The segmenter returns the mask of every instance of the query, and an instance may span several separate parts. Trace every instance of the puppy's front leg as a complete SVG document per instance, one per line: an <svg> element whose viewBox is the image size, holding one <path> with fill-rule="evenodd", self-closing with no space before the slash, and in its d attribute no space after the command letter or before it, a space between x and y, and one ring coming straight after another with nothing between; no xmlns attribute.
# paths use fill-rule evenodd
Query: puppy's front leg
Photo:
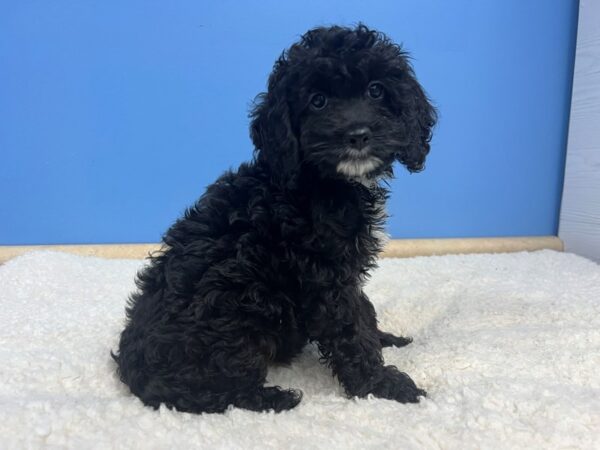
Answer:
<svg viewBox="0 0 600 450"><path fill-rule="evenodd" d="M397 336L390 333L378 330L379 339L383 347L389 347L393 346L398 347L402 347L412 343L412 338L409 337Z"/></svg>
<svg viewBox="0 0 600 450"><path fill-rule="evenodd" d="M360 289L348 287L341 293L326 293L316 309L318 313L313 317L309 328L312 340L316 341L324 358L332 368L348 395L353 396L364 397L370 393L378 397L391 399L401 402L418 402L418 396L425 396L425 391L419 389L408 375L399 371L393 366L384 366L381 351L382 346L379 333L362 301Z"/></svg>
<svg viewBox="0 0 600 450"><path fill-rule="evenodd" d="M406 346L412 342L412 338L409 337L397 336L379 329L377 325L376 313L374 307L365 294L361 291L360 295L362 312L361 310L361 315L371 327L377 328L378 337L382 347L388 347L392 346L399 347Z"/></svg>

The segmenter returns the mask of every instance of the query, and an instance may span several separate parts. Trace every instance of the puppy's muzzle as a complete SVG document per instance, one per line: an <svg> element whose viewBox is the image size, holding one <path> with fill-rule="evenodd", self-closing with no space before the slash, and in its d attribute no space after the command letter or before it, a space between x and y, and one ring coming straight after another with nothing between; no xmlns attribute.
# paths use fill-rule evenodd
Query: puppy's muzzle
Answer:
<svg viewBox="0 0 600 450"><path fill-rule="evenodd" d="M362 127L351 130L347 133L345 139L347 146L354 149L358 150L362 150L366 148L369 144L372 137L371 130L367 127Z"/></svg>

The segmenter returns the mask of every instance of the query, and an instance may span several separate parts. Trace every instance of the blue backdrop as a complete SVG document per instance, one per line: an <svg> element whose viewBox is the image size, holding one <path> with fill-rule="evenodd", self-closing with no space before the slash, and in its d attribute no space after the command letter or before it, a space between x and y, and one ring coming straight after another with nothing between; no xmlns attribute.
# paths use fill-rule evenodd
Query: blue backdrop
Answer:
<svg viewBox="0 0 600 450"><path fill-rule="evenodd" d="M332 1L103 1L0 1L0 244L143 242L156 242L164 230L221 172L251 157L247 113L251 100L263 89L275 58L304 31L316 25L364 23L387 33L413 54L416 73L441 113L426 171L412 176L401 171L392 185L389 230L394 238L541 235L556 234L564 163L578 5L574 0Z"/></svg>

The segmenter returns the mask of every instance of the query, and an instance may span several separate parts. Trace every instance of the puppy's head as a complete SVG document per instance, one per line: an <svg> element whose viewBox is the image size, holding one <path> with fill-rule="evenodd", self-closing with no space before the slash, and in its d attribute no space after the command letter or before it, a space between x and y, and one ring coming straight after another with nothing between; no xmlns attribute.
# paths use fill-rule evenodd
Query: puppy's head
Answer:
<svg viewBox="0 0 600 450"><path fill-rule="evenodd" d="M274 177L284 181L300 171L304 164L314 166L325 176L368 179L392 175L392 163L397 160L413 173L423 169L433 126L436 120L436 113L418 82L404 52L384 35L360 25L354 29L340 27L318 28L309 31L277 60L268 83L268 91L260 95L251 115L251 136L256 148L256 158L270 167Z"/></svg>

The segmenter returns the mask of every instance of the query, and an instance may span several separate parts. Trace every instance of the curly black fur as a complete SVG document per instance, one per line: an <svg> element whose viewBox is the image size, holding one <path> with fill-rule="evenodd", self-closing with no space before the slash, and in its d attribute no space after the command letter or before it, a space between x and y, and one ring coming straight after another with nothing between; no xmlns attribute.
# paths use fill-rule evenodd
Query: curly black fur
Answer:
<svg viewBox="0 0 600 450"><path fill-rule="evenodd" d="M269 362L290 362L310 340L315 343L350 397L372 395L404 402L415 402L424 394L407 375L383 363L381 346L409 344L410 339L378 331L375 310L362 290L368 271L374 267L382 244L378 237L385 218L383 206L388 194L378 181L393 175L392 164L396 159L413 172L423 169L436 116L400 47L381 34L361 24L355 28L333 27L312 29L278 59L268 82L268 92L261 94L251 114L251 136L257 151L252 161L222 175L164 236L164 250L152 256L147 267L137 275L138 290L131 297L116 359L121 380L146 404L157 408L161 403L188 412L223 412L229 405L252 410L286 410L300 403L301 391L264 386Z"/></svg>

